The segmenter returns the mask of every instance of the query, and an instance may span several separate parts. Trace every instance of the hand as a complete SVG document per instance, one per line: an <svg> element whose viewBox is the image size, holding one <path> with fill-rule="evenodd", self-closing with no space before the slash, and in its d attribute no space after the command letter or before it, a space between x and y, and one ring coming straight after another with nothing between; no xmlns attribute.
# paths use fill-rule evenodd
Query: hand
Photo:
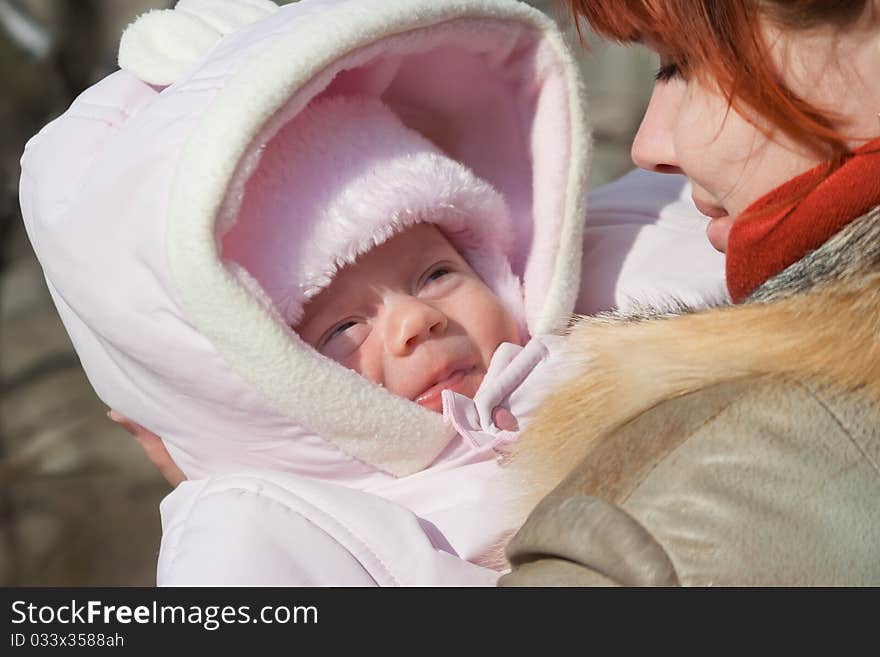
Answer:
<svg viewBox="0 0 880 657"><path fill-rule="evenodd" d="M186 476L176 465L162 442L160 437L128 419L115 411L111 410L107 414L108 418L115 422L135 437L149 459L158 469L171 486L175 487L186 480Z"/></svg>

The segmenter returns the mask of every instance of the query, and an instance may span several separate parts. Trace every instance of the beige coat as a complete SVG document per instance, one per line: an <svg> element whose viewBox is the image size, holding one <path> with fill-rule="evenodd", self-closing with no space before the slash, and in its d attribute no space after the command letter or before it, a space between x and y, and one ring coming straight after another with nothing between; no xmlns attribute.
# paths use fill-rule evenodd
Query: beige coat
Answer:
<svg viewBox="0 0 880 657"><path fill-rule="evenodd" d="M506 550L514 570L500 581L506 585L880 585L880 208L874 210L757 290L743 306L637 319L584 319L571 330L572 345L585 359L585 374L550 397L520 441L511 461L511 480L519 489L521 509L529 509L562 480L536 507Z"/></svg>

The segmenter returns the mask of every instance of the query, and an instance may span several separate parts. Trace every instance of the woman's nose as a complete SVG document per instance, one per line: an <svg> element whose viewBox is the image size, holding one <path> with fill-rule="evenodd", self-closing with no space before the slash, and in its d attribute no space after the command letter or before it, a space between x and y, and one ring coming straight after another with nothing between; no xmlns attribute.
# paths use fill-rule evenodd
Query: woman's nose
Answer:
<svg viewBox="0 0 880 657"><path fill-rule="evenodd" d="M393 354L399 356L405 355L412 351L419 343L431 337L441 336L447 327L447 319L444 313L430 305L412 297L401 297L394 300L390 309L386 337L387 348Z"/></svg>
<svg viewBox="0 0 880 657"><path fill-rule="evenodd" d="M674 139L674 121L678 108L678 103L674 101L673 95L675 92L670 85L657 83L641 124L632 145L631 156L634 163L640 168L660 173L682 173L677 162Z"/></svg>

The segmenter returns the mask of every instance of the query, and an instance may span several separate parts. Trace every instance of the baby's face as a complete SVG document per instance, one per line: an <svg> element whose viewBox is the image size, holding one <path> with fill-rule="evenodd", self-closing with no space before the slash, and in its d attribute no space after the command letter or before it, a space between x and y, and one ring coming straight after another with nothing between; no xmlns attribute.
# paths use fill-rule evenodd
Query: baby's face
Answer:
<svg viewBox="0 0 880 657"><path fill-rule="evenodd" d="M503 342L518 342L518 331L515 320L498 298L481 280L435 226L428 224L417 224L363 255L354 264L339 271L329 286L306 304L302 321L295 328L302 339L320 352L396 394L437 412L442 411L441 390L448 389L473 397L483 379L494 351Z"/></svg>

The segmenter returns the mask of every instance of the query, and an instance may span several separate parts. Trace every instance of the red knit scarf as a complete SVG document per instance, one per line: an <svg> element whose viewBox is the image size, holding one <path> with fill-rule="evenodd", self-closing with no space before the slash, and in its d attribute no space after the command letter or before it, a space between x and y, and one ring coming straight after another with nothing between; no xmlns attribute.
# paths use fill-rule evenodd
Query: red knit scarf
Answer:
<svg viewBox="0 0 880 657"><path fill-rule="evenodd" d="M825 169L824 164L791 180L752 204L745 212L745 220L735 221L730 232L726 257L726 277L728 290L734 303L741 303L760 285L820 246L849 223L880 204L880 139L875 139L854 151L841 167L817 185ZM796 202L785 204L790 198L796 198Z"/></svg>

